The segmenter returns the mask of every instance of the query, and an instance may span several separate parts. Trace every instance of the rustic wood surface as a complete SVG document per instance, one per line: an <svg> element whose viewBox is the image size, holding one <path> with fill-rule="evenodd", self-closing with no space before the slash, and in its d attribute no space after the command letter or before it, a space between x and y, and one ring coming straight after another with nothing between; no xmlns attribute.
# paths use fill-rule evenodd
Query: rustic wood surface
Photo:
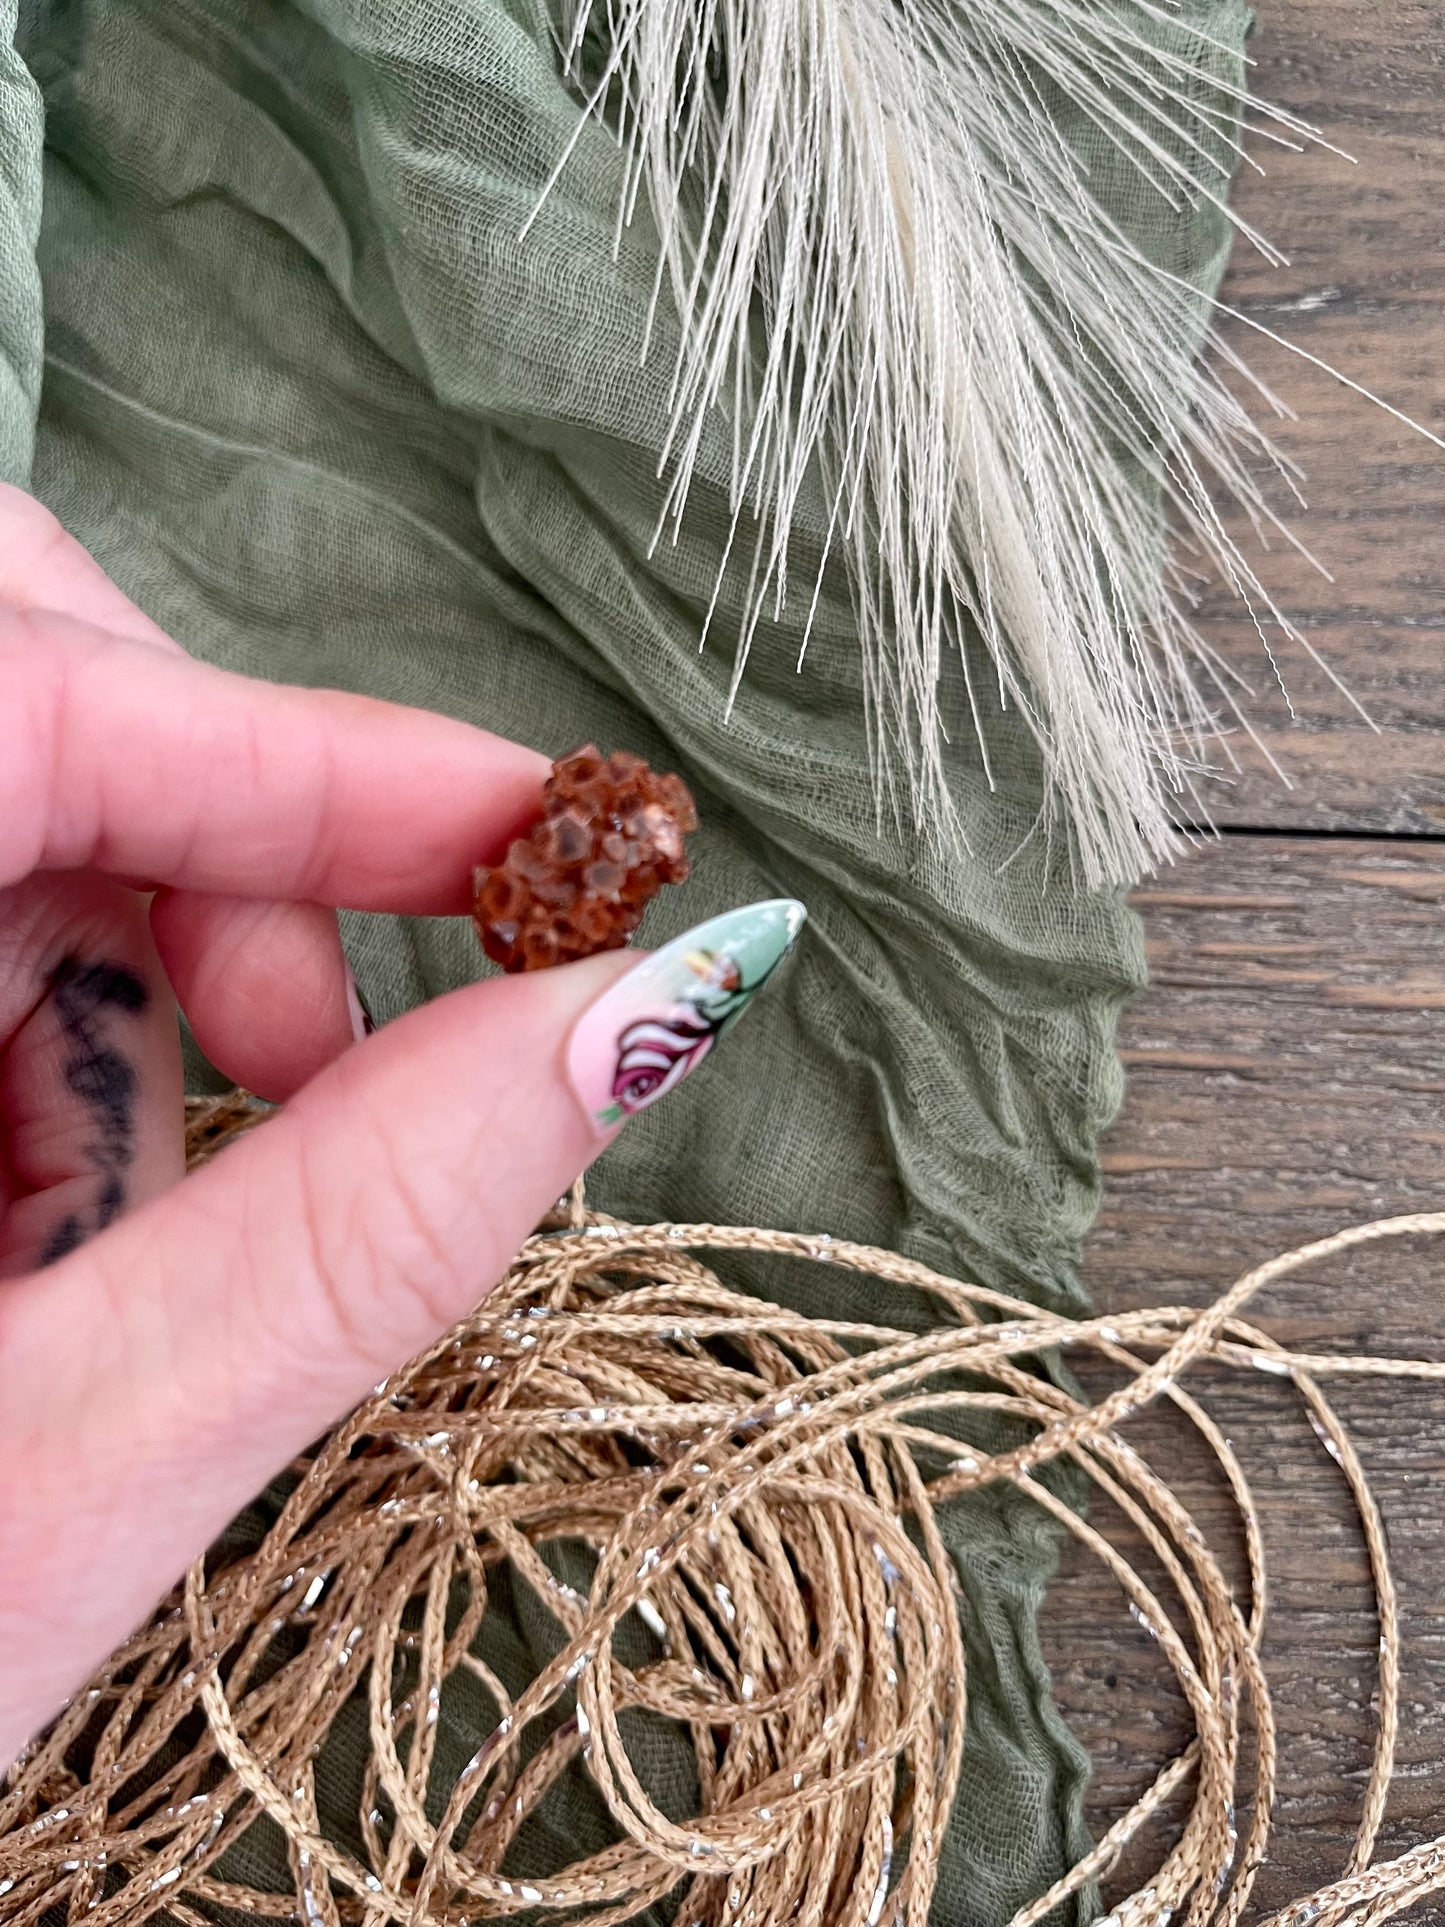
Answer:
<svg viewBox="0 0 1445 1927"><path fill-rule="evenodd" d="M1227 331L1301 417L1278 426L1277 443L1308 471L1310 508L1294 525L1337 579L1330 585L1286 550L1268 556L1260 571L1277 603L1309 633L1380 725L1376 736L1318 670L1294 656L1283 663L1296 717L1274 685L1250 623L1217 594L1204 607L1208 637L1255 682L1261 732L1295 785L1286 791L1246 744L1243 775L1208 798L1224 831L1139 893L1154 981L1122 1026L1128 1100L1106 1143L1107 1201L1088 1248L1086 1281L1101 1308L1211 1299L1258 1260L1359 1220L1445 1205L1445 560L1445 454L1232 322ZM1238 249L1224 298L1445 435L1445 7L1409 0L1259 0L1255 88L1312 121L1356 159L1254 149L1269 171L1241 178L1235 204L1292 257L1274 268ZM1282 1735L1277 1835L1257 1889L1256 1918L1344 1869L1368 1769L1376 1639L1362 1545L1336 1469L1276 1378L1209 1370L1199 1380L1256 1481L1273 1581L1266 1659ZM1445 1388L1355 1384L1338 1391L1384 1512L1404 1605L1405 1673L1400 1763L1381 1850L1388 1854L1445 1829ZM1060 1703L1097 1763L1090 1818L1100 1830L1130 1803L1189 1730L1160 1654L1089 1557L1071 1547L1045 1616ZM1419 1241L1343 1259L1291 1282L1260 1307L1279 1336L1317 1348L1445 1357L1445 1246ZM1238 1541L1219 1484L1175 1428L1151 1413L1134 1422L1134 1438L1238 1560ZM1409 1918L1445 1924L1445 1899Z"/></svg>
<svg viewBox="0 0 1445 1927"><path fill-rule="evenodd" d="M1204 1304L1260 1259L1363 1219L1445 1204L1445 843L1230 835L1141 893L1154 983L1124 1024L1128 1101L1107 1143L1107 1202L1090 1241L1087 1280L1098 1305L1120 1309L1160 1301ZM1266 1656L1281 1726L1280 1833L1257 1891L1264 1906L1306 1893L1348 1854L1369 1756L1375 1639L1361 1544L1338 1473L1277 1378L1206 1370L1200 1381L1257 1485L1271 1562L1272 1606ZM1337 1405L1355 1432L1386 1518L1405 1605L1404 1735L1385 1845L1396 1850L1445 1827L1445 1387L1342 1385ZM1059 1701L1096 1762L1093 1823L1117 1817L1188 1728L1158 1650L1132 1622L1113 1583L1082 1554L1070 1553L1046 1615ZM1279 1337L1313 1349L1445 1356L1445 1246L1418 1242L1338 1260L1277 1290L1262 1307ZM1236 1553L1238 1537L1220 1489L1174 1427L1150 1415L1135 1425L1135 1441L1181 1491L1209 1537Z"/></svg>
<svg viewBox="0 0 1445 1927"><path fill-rule="evenodd" d="M1295 554L1276 547L1259 568L1276 606L1306 633L1380 727L1377 736L1322 672L1291 645L1280 656L1288 700L1276 684L1251 621L1222 589L1209 593L1203 612L1204 633L1257 691L1249 712L1296 787L1286 792L1255 748L1240 742L1241 776L1208 792L1211 813L1225 823L1438 833L1445 824L1445 744L1438 679L1445 620L1445 454L1395 420L1235 320L1223 332L1299 417L1271 429L1278 448L1305 470L1307 507L1286 519L1335 579L1328 582ZM1234 197L1237 210L1290 258L1283 268L1238 245L1222 295L1226 303L1372 390L1437 435L1445 436L1445 13L1437 0L1257 0L1253 88L1316 126L1354 161L1317 149L1295 154L1255 138L1248 149L1266 172L1241 171ZM1246 547L1253 539L1241 519L1236 534Z"/></svg>

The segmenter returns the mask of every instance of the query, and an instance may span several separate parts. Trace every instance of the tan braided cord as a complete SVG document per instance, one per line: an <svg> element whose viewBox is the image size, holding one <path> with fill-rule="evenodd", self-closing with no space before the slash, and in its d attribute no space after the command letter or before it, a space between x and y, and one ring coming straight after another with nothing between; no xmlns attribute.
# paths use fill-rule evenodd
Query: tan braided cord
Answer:
<svg viewBox="0 0 1445 1927"><path fill-rule="evenodd" d="M517 1914L621 1922L676 1891L685 1927L924 1927L965 1746L966 1673L954 1572L936 1518L958 1496L1007 1478L1103 1562L1175 1672L1194 1735L1082 1864L1015 1917L1025 1927L1111 1867L1172 1796L1187 1793L1187 1813L1147 1883L1113 1909L1118 1927L1161 1927L1184 1908L1192 1927L1241 1919L1268 1844L1276 1776L1275 1721L1260 1659L1265 1557L1248 1481L1234 1449L1180 1379L1202 1360L1270 1372L1300 1404L1352 1493L1368 1553L1380 1630L1377 1739L1349 1863L1272 1917L1272 1927L1370 1927L1445 1886L1445 1835L1372 1865L1394 1765L1401 1647L1386 1537L1359 1458L1321 1386L1341 1374L1445 1380L1445 1363L1289 1352L1242 1316L1249 1300L1275 1280L1355 1245L1445 1231L1445 1212L1359 1225L1259 1265L1206 1310L1165 1306L1105 1317L1071 1318L830 1236L700 1225L629 1226L584 1209L579 1191L524 1247L504 1279L470 1316L395 1375L295 1467L295 1485L255 1550L204 1559L0 1781L0 1922L25 1927L47 1916L116 1927L164 1914L190 1925L224 1908L308 1927L458 1927ZM937 1313L928 1331L805 1317L727 1285L703 1253L827 1262L923 1293ZM1133 1413L1163 1401L1218 1461L1241 1519L1250 1582L1239 1598L1187 1509L1124 1434ZM615 1842L543 1871L518 1865L519 1837L563 1772L587 1773L615 1824ZM502 1575L529 1588L555 1623L554 1656L516 1693L478 1655L477 1636ZM371 1746L353 1838L333 1839L318 1821L316 1757L338 1719L364 1722ZM697 1810L682 1819L661 1810L627 1744L637 1715L658 1716L688 1738L696 1764ZM1067 1460L1141 1533L1167 1583L1153 1585L1038 1473ZM440 1778L435 1751L443 1696L462 1678L489 1694L496 1722L461 1772ZM218 1863L263 1814L286 1835L293 1891L267 1894L223 1876ZM1106 1360L1119 1385L1091 1404L1037 1369L1054 1351ZM198 1158L264 1115L240 1100L194 1109L190 1142ZM992 1454L965 1444L969 1417L1010 1420L1019 1444ZM563 1577L565 1545L590 1550L586 1591Z"/></svg>

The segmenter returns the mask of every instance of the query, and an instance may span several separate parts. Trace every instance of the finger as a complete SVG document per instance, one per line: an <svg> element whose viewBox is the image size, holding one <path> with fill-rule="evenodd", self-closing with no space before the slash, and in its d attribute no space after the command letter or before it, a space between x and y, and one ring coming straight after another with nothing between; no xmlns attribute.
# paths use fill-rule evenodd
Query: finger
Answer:
<svg viewBox="0 0 1445 1927"><path fill-rule="evenodd" d="M201 1051L223 1074L252 1093L278 1101L289 1097L357 1040L350 979L334 912L320 905L272 902L164 889L151 904L151 927L162 963Z"/></svg>
<svg viewBox="0 0 1445 1927"><path fill-rule="evenodd" d="M493 860L538 814L547 761L531 750L447 718L359 697L278 686L239 677L50 614L0 612L0 887L35 870L84 867L220 894L301 900L422 914L460 912L467 907L471 866Z"/></svg>
<svg viewBox="0 0 1445 1927"><path fill-rule="evenodd" d="M176 1009L149 935L143 904L109 880L89 876L35 878L0 896L5 946L0 988L0 1128L6 1145L7 1207L0 1225L0 1279L55 1261L128 1210L163 1192L182 1176L181 1069Z"/></svg>
<svg viewBox="0 0 1445 1927"><path fill-rule="evenodd" d="M0 484L0 602L15 610L54 612L174 654L180 647L124 595L95 560L46 507L26 492L7 484Z"/></svg>
<svg viewBox="0 0 1445 1927"><path fill-rule="evenodd" d="M214 1063L261 1096L287 1097L353 1039L346 993L346 972L332 916L309 907L247 906L227 915L221 899L197 899L202 906L189 918L183 906L189 899L175 896L167 925L177 931L174 956L160 945L173 984L181 968L198 1009L189 1013L193 1030ZM125 596L95 560L44 505L21 490L0 483L0 605L65 616L177 656L180 646ZM212 1001L208 990L226 953L233 955L232 987L241 1016L229 1017L227 1000ZM156 890L154 879L122 876L118 880L142 894ZM218 962L211 970L202 969L201 925Z"/></svg>
<svg viewBox="0 0 1445 1927"><path fill-rule="evenodd" d="M485 1293L536 1220L588 1160L596 1140L561 1077L561 1048L571 1016L617 968L617 957L472 987L407 1015L337 1061L283 1113L231 1146L169 1196L54 1267L0 1291L0 1351L7 1387L28 1372L40 1373L45 1389L0 1402L0 1712L0 1757L23 1742L68 1691L140 1619L192 1556L285 1463L372 1385ZM64 1507L66 1534L47 1535L38 1524L52 1506ZM100 1348L85 1327L100 1306L110 1327Z"/></svg>
<svg viewBox="0 0 1445 1927"><path fill-rule="evenodd" d="M470 987L401 1018L335 1062L282 1113L223 1152L215 1163L60 1263L0 1292L0 1465L0 1758L136 1623L192 1557L275 1472L383 1377L478 1302L537 1219L596 1152L623 1112L669 1090L686 1069L703 1062L786 949L800 919L796 905L764 905L715 920L627 970L622 954ZM63 1507L68 1531L42 1534L35 1522ZM97 1344L96 1305L116 1308ZM40 1661L30 1628L50 1625Z"/></svg>

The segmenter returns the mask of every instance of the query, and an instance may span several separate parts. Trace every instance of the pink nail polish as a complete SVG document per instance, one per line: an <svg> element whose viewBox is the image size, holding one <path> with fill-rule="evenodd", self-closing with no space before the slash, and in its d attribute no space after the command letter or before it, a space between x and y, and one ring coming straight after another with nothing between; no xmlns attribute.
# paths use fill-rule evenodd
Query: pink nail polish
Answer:
<svg viewBox="0 0 1445 1927"><path fill-rule="evenodd" d="M348 965L346 972L346 989L348 1009L355 1041L359 1042L374 1032L375 1026L361 999L355 978Z"/></svg>

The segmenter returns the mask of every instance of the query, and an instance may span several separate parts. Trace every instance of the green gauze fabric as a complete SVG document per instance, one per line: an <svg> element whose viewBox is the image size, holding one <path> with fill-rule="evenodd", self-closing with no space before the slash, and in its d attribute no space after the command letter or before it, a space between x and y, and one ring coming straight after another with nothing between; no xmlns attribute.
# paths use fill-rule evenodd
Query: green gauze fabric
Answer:
<svg viewBox="0 0 1445 1927"><path fill-rule="evenodd" d="M723 710L743 591L725 591L707 649L697 646L727 527L725 497L703 477L678 542L651 553L671 345L666 321L647 365L639 353L655 248L643 218L613 247L623 160L595 125L525 239L519 233L577 120L542 0L25 0L0 0L0 474L31 483L133 598L195 654L256 675L343 687L447 711L556 753L589 738L682 771L701 802L694 882L648 913L652 943L721 908L782 892L802 897L812 917L795 960L716 1063L624 1133L590 1180L597 1201L625 1215L831 1229L1051 1303L1079 1304L1074 1264L1098 1199L1097 1136L1120 1100L1115 1015L1143 976L1139 933L1120 897L1082 893L1054 839L1030 837L1041 786L1029 738L1006 717L989 718L998 789L961 739L954 781L971 848L944 862L917 835L877 833L847 582L826 578L805 670L795 673L803 606L760 630L734 718ZM992 1927L1057 1876L1083 1847L1085 1759L1053 1709L1034 1624L1056 1543L1035 1509L1005 1489L953 1510L948 1527L967 1602L970 1714L966 1773L934 1910L941 1927ZM345 933L365 996L382 1019L479 973L479 952L466 926L348 916ZM1152 198L1080 120L1092 187L1156 257L1203 289L1214 285L1228 237L1216 211ZM1232 0L1184 0L1159 16L1158 34L1233 78L1247 17ZM866 1317L877 1292L816 1268L766 1283L804 1308ZM354 1766L339 1735L321 1773L328 1824L354 1831ZM443 1707L443 1761L464 1759L477 1741L466 1707ZM261 1827L235 1864L258 1884L285 1885ZM794 581L812 579L823 515L797 527ZM580 1786L563 1832L591 1835L596 1819ZM512 1638L520 1665L534 1636L520 1604Z"/></svg>

